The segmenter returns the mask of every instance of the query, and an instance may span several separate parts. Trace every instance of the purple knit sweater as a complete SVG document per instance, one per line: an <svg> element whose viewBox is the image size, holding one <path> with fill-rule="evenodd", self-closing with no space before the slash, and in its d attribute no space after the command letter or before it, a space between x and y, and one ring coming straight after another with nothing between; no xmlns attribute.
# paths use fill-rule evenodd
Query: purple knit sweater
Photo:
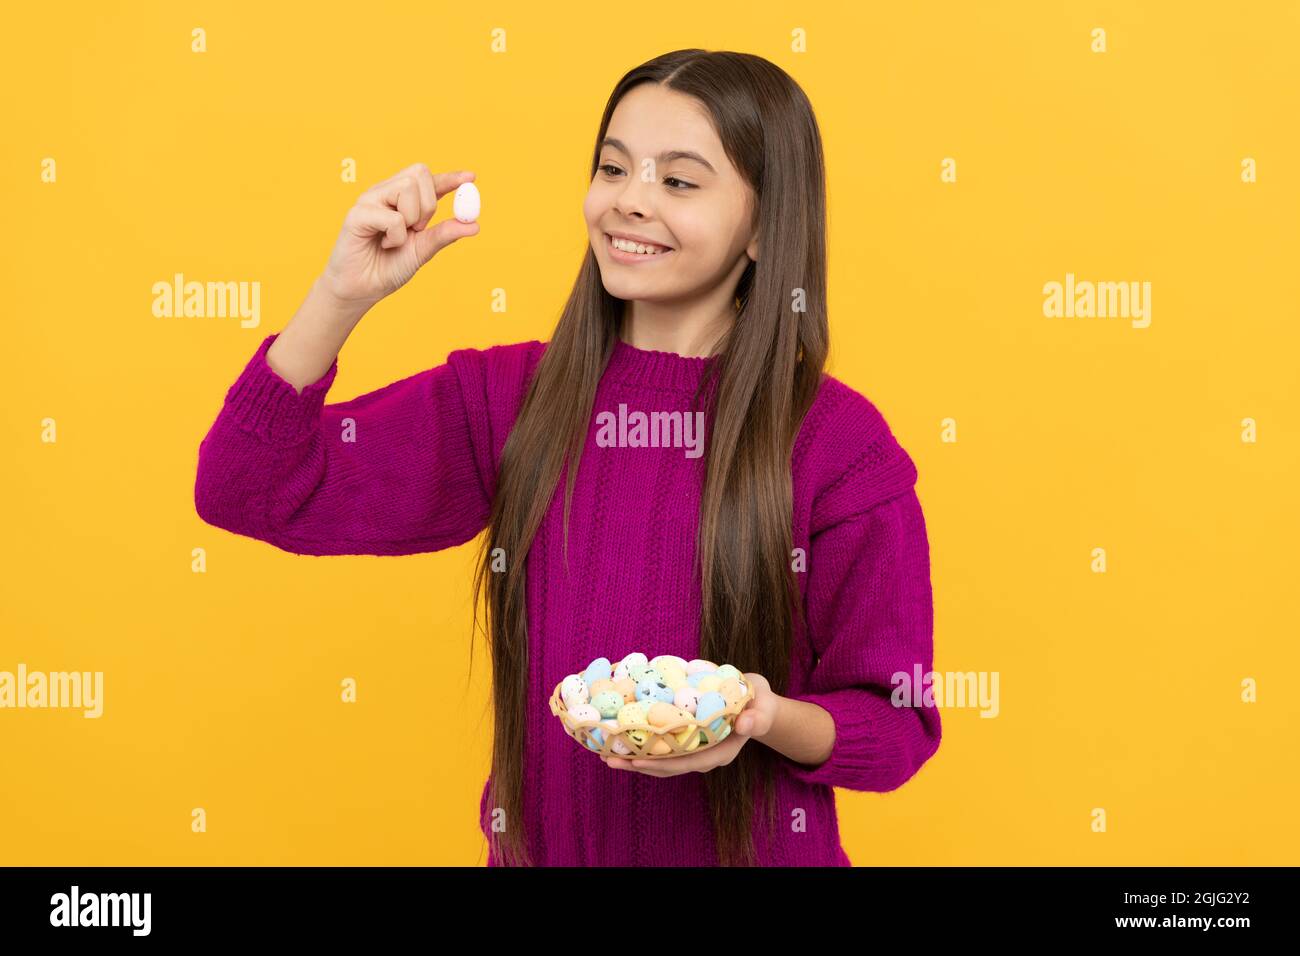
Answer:
<svg viewBox="0 0 1300 956"><path fill-rule="evenodd" d="M610 768L568 736L546 706L555 684L601 655L616 661L632 651L698 658L699 586L691 572L704 462L681 447L601 447L597 440L600 412L687 411L693 386L713 359L634 348L619 340L600 383L572 501L568 571L561 554L563 490L559 485L527 560L531 732L526 736L524 821L534 859L544 865L717 865L702 773L663 778ZM270 369L264 355L278 333L265 338L233 385L199 450L195 494L197 513L208 524L302 555L398 555L436 551L470 541L486 528L502 449L545 343L537 341L453 351L445 363L344 402L324 404L338 365L300 393ZM754 838L763 865L845 866L832 790L891 791L910 779L940 745L939 710L928 705L894 706L895 675L931 670L933 611L926 526L915 489L916 468L870 400L827 374L799 434L792 458L794 546L806 553L806 570L799 574L809 631L797 627L787 696L818 704L832 715L837 733L830 758L814 767L779 757L777 839L769 842L756 814ZM491 820L485 781L478 819L485 835ZM345 441L344 419L355 424Z"/></svg>

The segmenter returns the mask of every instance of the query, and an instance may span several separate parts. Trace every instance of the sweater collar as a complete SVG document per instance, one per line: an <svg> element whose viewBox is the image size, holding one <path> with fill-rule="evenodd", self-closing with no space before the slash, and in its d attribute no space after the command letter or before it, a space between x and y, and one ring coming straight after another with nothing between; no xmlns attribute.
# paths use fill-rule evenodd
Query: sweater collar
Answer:
<svg viewBox="0 0 1300 956"><path fill-rule="evenodd" d="M671 352L635 347L617 337L606 370L606 375L626 384L644 385L690 391L696 388L707 370L718 361L718 356L690 357Z"/></svg>

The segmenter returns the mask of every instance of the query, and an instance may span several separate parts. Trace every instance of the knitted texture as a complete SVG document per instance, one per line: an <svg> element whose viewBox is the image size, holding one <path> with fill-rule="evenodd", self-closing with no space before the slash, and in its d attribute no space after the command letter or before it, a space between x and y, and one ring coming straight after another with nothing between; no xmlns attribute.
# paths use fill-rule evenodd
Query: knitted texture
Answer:
<svg viewBox="0 0 1300 956"><path fill-rule="evenodd" d="M566 735L546 704L555 685L601 655L616 661L631 651L699 657L700 583L692 568L707 455L692 456L683 446L633 447L598 442L600 413L690 412L692 392L713 359L631 347L619 340L600 382L572 500L567 561L563 551L563 487L559 484L526 561L530 655L523 822L534 859L541 865L717 865L702 773L662 778L609 768ZM266 336L233 385L199 449L195 493L196 512L209 524L302 555L398 555L429 552L469 542L486 528L504 444L546 344L536 341L451 352L445 363L344 402L325 404L338 364L300 392L270 369L265 354L279 333ZM931 671L933 614L927 529L915 488L917 469L870 400L826 374L801 428L791 458L794 546L806 555L806 570L798 574L808 628L796 627L788 697L818 704L834 718L835 738L829 758L815 767L778 757L776 835L768 841L760 800L753 824L759 863L780 866L844 866L833 789L883 792L902 786L937 751L942 731L935 706L895 706L890 699L899 675ZM479 825L486 835L491 819L486 781L479 806Z"/></svg>

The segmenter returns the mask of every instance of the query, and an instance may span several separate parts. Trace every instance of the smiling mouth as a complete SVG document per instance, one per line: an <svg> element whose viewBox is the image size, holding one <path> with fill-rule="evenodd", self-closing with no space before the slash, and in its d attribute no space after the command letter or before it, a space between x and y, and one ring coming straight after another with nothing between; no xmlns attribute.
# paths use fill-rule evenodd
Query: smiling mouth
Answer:
<svg viewBox="0 0 1300 956"><path fill-rule="evenodd" d="M607 247L618 261L639 261L660 258L671 254L674 250L668 247L656 246L650 246L659 251L649 252L637 252L633 249L627 248L620 248L616 246L614 237L607 233L605 235ZM639 244L619 239L625 246L640 245L645 249L645 244Z"/></svg>

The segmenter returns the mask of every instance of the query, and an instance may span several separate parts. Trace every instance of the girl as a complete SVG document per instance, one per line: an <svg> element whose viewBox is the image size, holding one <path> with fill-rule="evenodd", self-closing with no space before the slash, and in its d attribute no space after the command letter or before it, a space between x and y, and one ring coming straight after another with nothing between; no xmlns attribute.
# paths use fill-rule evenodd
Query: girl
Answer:
<svg viewBox="0 0 1300 956"><path fill-rule="evenodd" d="M450 218L431 225L438 199L475 176L470 172L432 174L419 163L368 190L349 213L327 266L284 331L267 336L230 389L200 451L194 500L204 521L300 555L411 554L453 547L483 534L474 589L475 609L484 593L495 721L491 768L480 802L480 824L489 843L488 865L850 865L839 839L833 787L886 792L906 782L939 747L940 715L919 686L897 704L891 687L932 668L932 604L928 543L913 463L871 401L823 371L827 350L824 170L819 130L806 96L784 71L756 55L688 49L660 56L625 74L609 98L597 135L584 214L591 243L551 339L452 352L445 363L343 403L324 405L342 345L361 317L447 245L479 230ZM728 738L702 752L650 760L601 759L566 736L546 704L555 685L602 655L616 662L632 651L735 664L756 691ZM705 452L625 439L597 422L640 412L705 416Z"/></svg>

